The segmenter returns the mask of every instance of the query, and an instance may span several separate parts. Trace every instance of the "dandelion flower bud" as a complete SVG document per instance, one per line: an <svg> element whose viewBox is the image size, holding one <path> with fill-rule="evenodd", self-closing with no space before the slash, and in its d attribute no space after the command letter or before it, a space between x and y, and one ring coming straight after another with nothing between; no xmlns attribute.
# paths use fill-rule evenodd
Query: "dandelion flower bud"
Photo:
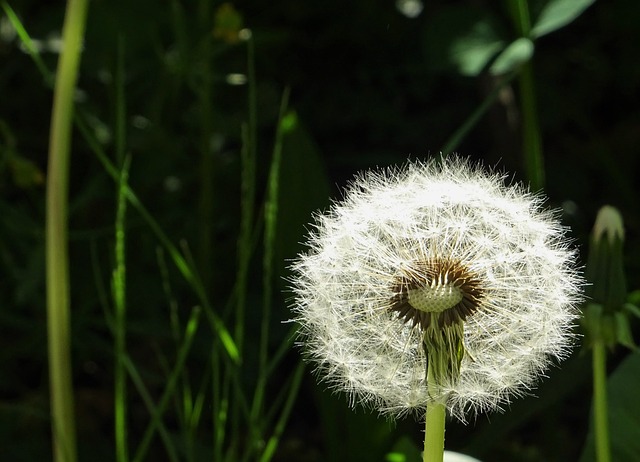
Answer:
<svg viewBox="0 0 640 462"><path fill-rule="evenodd" d="M564 230L553 213L543 209L541 196L528 193L522 186L505 186L502 175L486 172L464 160L455 157L444 161L410 162L403 167L364 173L351 182L342 201L333 205L327 213L317 215L315 226L308 239L309 251L299 256L293 266L294 311L301 328L301 339L308 357L317 363L317 372L332 388L349 393L352 403L359 402L392 416L421 411L433 400L446 405L449 412L463 421L468 411L474 413L497 409L515 395L528 391L554 358L563 358L571 342L571 325L575 319L582 281L575 269L575 252L570 249ZM430 372L427 388L427 364Z"/></svg>

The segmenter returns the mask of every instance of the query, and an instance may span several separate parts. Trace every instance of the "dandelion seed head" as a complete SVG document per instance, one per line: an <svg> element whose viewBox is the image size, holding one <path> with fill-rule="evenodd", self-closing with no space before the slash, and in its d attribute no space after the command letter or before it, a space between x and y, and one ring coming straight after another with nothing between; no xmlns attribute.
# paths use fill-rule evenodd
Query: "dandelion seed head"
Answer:
<svg viewBox="0 0 640 462"><path fill-rule="evenodd" d="M300 339L307 357L317 365L317 374L331 389L347 392L351 404L359 403L394 417L423 412L429 401L445 402L450 413L464 422L469 414L501 409L513 398L527 393L553 361L565 357L572 340L571 327L575 319L583 281L575 269L575 255L554 212L544 209L544 199L517 185L504 185L504 177L456 157L444 161L410 162L402 167L361 173L348 187L342 201L336 203L325 213L316 215L314 227L306 243L309 249L293 263L293 309L300 327ZM427 332L436 337L456 331L463 352L453 374L440 377L437 390L427 389L425 373L429 347L422 347Z"/></svg>

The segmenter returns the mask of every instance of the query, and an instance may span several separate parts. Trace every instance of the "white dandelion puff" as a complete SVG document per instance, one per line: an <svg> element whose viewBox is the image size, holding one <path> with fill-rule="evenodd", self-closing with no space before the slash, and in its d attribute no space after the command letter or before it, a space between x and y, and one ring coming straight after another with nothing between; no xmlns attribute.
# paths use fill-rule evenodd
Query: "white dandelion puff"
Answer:
<svg viewBox="0 0 640 462"><path fill-rule="evenodd" d="M501 408L513 397L527 392L553 361L568 354L582 281L575 268L575 253L554 213L543 209L543 197L529 193L520 185L505 185L503 175L488 173L467 161L455 157L441 161L411 162L402 167L370 172L358 176L349 186L342 201L333 205L327 213L317 215L307 243L309 249L293 263L293 309L300 326L301 341L308 357L317 364L317 372L331 388L349 393L350 403L365 404L393 417L409 413L422 413L430 402L443 403L451 414L464 421L467 415ZM434 380L427 385L427 363L433 366Z"/></svg>

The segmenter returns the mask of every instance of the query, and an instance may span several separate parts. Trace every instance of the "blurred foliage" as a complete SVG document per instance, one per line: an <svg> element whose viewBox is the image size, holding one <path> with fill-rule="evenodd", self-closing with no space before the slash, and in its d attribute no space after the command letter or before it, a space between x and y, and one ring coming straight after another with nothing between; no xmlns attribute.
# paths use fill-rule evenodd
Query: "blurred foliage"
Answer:
<svg viewBox="0 0 640 462"><path fill-rule="evenodd" d="M130 185L173 242L187 243L216 311L231 323L238 261L237 244L240 226L242 126L251 116L246 47L242 43L242 27L249 28L255 44L256 204L252 219L262 221L281 95L287 86L291 89L287 123L294 124L283 138L273 279L270 354L287 339L286 264L297 252L312 210L324 209L357 170L435 154L501 80L489 69L511 45L516 58L532 58L545 158L546 189L552 206L560 207L583 252L598 207L608 202L624 215L627 237L624 260L630 289L638 289L640 270L638 187L640 131L640 63L638 58L640 3L630 0L596 2L578 15L549 14L544 0L531 1L531 17L551 16L536 33L534 50L512 29L504 3L479 0L417 2L419 14L403 14L398 2L343 1L305 2L290 0L221 2L165 0L93 0L90 7L76 106L101 149L116 160L120 141L131 158ZM44 460L50 455L44 297L44 190L51 98L51 85L26 53L2 12L0 16L0 433L0 449L7 460ZM71 170L70 206L73 345L81 459L113 460L113 377L112 336L105 319L104 291L111 273L116 193L114 184L85 139L75 132ZM577 353L549 374L532 397L518 399L502 414L479 417L465 426L453 423L447 427L447 447L482 459L528 462L578 460L589 429L590 363ZM169 318L175 314L184 325L197 298L173 266L164 271L156 253L158 242L139 214L131 212L128 224L128 349L155 399L162 392L175 345ZM322 389L308 373L274 461L378 460L409 441L422 442L422 424L409 419L392 424L362 409L350 410L344 398ZM457 151L509 172L524 181L516 84L503 87L496 103L465 138ZM9 2L31 35L46 67L55 69L64 3L17 0ZM246 350L256 352L262 300L261 245L255 244L249 273ZM201 329L196 336L186 366L195 384L200 383L210 357L211 331ZM138 441L149 417L141 399L132 392L130 412L131 440ZM279 366L277 378L266 391L271 401L298 361L298 352L290 351ZM243 359L241 380L248 387L256 381L257 353ZM205 426L195 448L199 461L210 453L211 434ZM165 418L171 435L178 439L180 414L174 411ZM124 115L115 103L121 78L127 100ZM150 456L163 460L162 444L156 438ZM628 353L617 350L609 364L613 370ZM126 139L116 140L117 124L125 123ZM625 394L626 402L639 403L634 394ZM170 297L162 284L170 280Z"/></svg>

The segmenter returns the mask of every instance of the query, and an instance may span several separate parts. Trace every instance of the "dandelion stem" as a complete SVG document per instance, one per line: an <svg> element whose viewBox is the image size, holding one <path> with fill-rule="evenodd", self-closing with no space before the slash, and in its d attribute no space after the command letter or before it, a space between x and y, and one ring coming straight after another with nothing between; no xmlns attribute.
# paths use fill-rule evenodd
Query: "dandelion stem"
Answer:
<svg viewBox="0 0 640 462"><path fill-rule="evenodd" d="M443 462L444 452L444 442L445 426L446 408L444 404L438 401L428 403L426 411L425 434L423 458L423 462ZM428 387L432 388L434 381L433 367L428 367L427 378Z"/></svg>
<svg viewBox="0 0 640 462"><path fill-rule="evenodd" d="M595 433L596 457L597 462L611 462L610 451L608 425L607 402L606 373L606 356L605 345L603 341L595 341L593 345L593 372L594 392L593 401Z"/></svg>

